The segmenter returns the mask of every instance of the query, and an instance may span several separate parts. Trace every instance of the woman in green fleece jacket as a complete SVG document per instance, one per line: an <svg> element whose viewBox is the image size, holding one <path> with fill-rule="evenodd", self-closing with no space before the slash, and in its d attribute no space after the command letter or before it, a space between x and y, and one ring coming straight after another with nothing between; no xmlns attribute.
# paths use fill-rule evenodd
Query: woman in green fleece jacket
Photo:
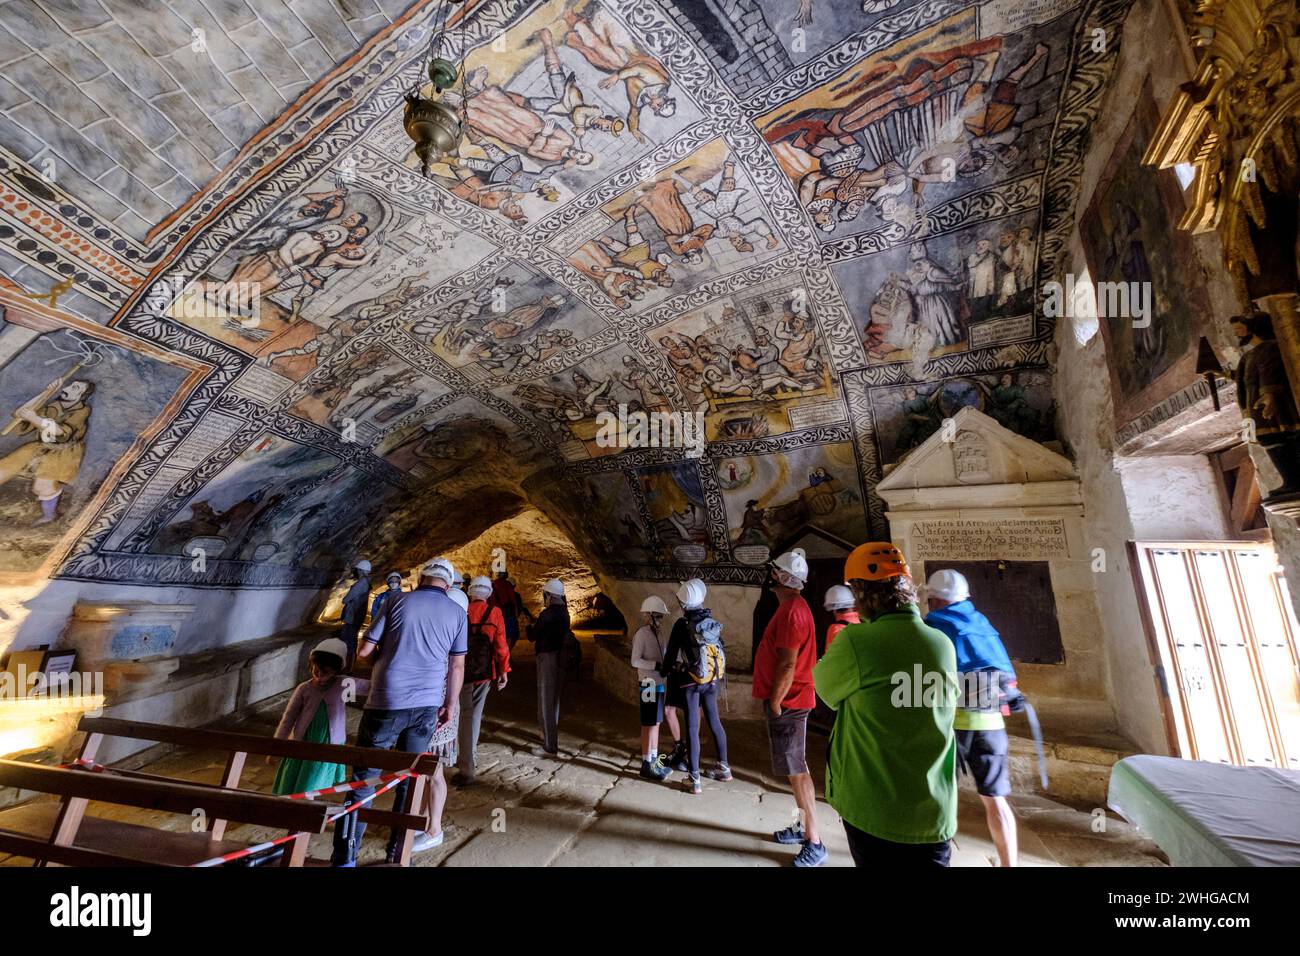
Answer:
<svg viewBox="0 0 1300 956"><path fill-rule="evenodd" d="M845 577L856 596L863 623L845 627L812 672L818 696L837 713L827 762L826 799L842 817L856 865L948 866L951 840L956 828L956 747L953 725L956 695L956 662L952 644L941 632L922 623L915 590L902 554L890 543L873 543L857 547L846 563Z"/></svg>

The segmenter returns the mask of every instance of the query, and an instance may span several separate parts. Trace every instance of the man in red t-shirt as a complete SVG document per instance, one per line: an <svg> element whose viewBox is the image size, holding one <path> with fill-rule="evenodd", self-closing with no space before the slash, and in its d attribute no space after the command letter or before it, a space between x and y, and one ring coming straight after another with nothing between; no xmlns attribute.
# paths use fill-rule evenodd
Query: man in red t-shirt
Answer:
<svg viewBox="0 0 1300 956"><path fill-rule="evenodd" d="M789 779L798 810L796 823L773 834L778 843L802 845L793 862L796 867L816 867L828 862L828 852L821 841L817 823L815 787L805 758L807 719L816 702L812 672L816 659L816 630L811 610L801 593L809 573L804 551L796 548L771 562L772 583L780 605L765 629L754 660L753 697L762 700L769 735L773 772Z"/></svg>

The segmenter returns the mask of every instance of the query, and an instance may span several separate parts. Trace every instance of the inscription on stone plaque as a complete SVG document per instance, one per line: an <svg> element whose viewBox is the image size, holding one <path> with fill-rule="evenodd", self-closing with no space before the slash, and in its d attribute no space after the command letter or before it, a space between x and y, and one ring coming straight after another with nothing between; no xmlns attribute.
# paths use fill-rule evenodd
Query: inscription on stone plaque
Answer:
<svg viewBox="0 0 1300 956"><path fill-rule="evenodd" d="M956 480L964 482L976 482L988 479L990 475L988 447L982 436L974 431L962 431L957 434L952 450Z"/></svg>
<svg viewBox="0 0 1300 956"><path fill-rule="evenodd" d="M998 520L934 520L918 521L912 528L911 549L917 558L998 559L1023 559L1069 557L1064 518L1022 518Z"/></svg>

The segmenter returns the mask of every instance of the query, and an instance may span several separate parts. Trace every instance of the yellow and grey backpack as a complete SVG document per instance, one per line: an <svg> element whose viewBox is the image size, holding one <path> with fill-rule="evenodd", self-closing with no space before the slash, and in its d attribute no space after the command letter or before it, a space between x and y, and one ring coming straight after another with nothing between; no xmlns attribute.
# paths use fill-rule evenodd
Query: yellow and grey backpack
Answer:
<svg viewBox="0 0 1300 956"><path fill-rule="evenodd" d="M703 617L691 625L694 654L692 663L687 672L695 684L704 685L709 684L724 677L726 670L726 657L721 635L723 626L711 617Z"/></svg>

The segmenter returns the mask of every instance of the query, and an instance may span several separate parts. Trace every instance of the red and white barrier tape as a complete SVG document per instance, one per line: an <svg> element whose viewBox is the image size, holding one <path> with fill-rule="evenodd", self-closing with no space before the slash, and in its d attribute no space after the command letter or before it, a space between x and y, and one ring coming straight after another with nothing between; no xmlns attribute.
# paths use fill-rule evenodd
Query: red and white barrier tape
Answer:
<svg viewBox="0 0 1300 956"><path fill-rule="evenodd" d="M268 850L294 839L298 834L289 835L267 842L248 847L190 865L197 868L218 866ZM343 817L363 807L385 792L394 787L409 775L409 770L390 776L397 778L389 781L370 795L344 807L328 819L328 823L335 824Z"/></svg>

